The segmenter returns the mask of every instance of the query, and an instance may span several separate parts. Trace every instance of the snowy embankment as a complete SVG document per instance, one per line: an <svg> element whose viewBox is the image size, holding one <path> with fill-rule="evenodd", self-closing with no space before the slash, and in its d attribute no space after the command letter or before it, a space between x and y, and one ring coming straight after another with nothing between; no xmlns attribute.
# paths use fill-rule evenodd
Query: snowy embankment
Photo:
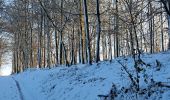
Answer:
<svg viewBox="0 0 170 100"><path fill-rule="evenodd" d="M120 61L128 67L129 67L132 72L134 71L133 68L134 63L132 58L129 57L125 58L121 57L111 62L107 61L101 62L97 64L95 63L90 66L86 65L74 65L70 67L59 67L48 70L49 69L41 69L43 70L37 69L38 70L32 69L28 70L20 74L4 77L0 77L0 100L103 100L98 95L108 95L114 83L116 86L117 90L119 90L123 87L130 87L131 82L127 74L122 67L118 62L118 60ZM149 65L146 69L147 76L150 78L152 77L154 81L161 82L165 83L166 85L170 85L170 52L163 52L163 53L148 55L142 55L142 60ZM170 89L161 89L163 90L157 89L157 92L150 95L147 99L162 100L170 100ZM128 99L132 96L127 93L117 97L118 100L124 98ZM141 88L147 85L142 81L140 81ZM160 69L157 68L156 60L161 64ZM142 99L144 98L139 96L138 99Z"/></svg>

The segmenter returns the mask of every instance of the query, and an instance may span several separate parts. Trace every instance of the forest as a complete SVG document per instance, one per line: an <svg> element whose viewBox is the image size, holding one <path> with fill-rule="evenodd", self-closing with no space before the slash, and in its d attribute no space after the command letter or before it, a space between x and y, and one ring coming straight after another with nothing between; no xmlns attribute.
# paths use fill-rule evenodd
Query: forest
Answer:
<svg viewBox="0 0 170 100"><path fill-rule="evenodd" d="M170 0L6 0L0 0L0 59L0 64L4 63L2 59L4 57L6 52L12 52L12 72L15 73L21 72L29 68L48 68L55 67L59 65L64 65L68 66L80 63L83 64L91 64L95 62L106 60L111 60L118 57L127 56L132 55L136 59L140 59L140 54L145 53L154 53L168 50L169 46L170 26Z"/></svg>

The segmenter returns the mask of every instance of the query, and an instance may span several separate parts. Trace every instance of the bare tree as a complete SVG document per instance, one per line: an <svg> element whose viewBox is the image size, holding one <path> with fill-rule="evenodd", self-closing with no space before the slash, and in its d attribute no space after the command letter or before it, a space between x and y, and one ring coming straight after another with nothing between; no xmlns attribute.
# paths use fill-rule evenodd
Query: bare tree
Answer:
<svg viewBox="0 0 170 100"><path fill-rule="evenodd" d="M97 6L96 7L97 11L96 9L97 15L97 27L96 32L97 30L96 34L97 34L96 40L97 44L96 49L96 61L97 63L100 59L100 35L101 27L100 22L101 24L100 19L100 8L99 4L100 6L99 0L96 0L97 5L96 3Z"/></svg>
<svg viewBox="0 0 170 100"><path fill-rule="evenodd" d="M86 47L87 55L88 53L86 60L87 58L87 63L90 64L91 64L91 51L90 46L89 33L89 26L88 19L87 6L87 2L88 1L84 0L83 1L84 14L85 26L86 40Z"/></svg>

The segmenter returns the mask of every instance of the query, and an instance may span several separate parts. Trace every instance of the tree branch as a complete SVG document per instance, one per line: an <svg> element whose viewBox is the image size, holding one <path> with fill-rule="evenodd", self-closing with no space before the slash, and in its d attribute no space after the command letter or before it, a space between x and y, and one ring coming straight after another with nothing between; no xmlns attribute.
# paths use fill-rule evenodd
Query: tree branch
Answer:
<svg viewBox="0 0 170 100"><path fill-rule="evenodd" d="M159 0L163 3L165 10L170 17L170 8L169 10L166 4L168 1L164 0ZM169 4L169 6L170 6L170 5Z"/></svg>

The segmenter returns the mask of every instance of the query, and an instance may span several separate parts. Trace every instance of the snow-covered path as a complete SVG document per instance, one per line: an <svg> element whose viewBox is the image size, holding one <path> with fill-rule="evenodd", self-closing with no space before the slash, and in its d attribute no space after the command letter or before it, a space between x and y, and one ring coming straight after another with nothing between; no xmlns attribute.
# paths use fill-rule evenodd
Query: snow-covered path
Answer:
<svg viewBox="0 0 170 100"><path fill-rule="evenodd" d="M1 77L0 80L0 100L20 100L20 97L18 89L15 82L12 78L11 76L9 77L10 76L7 77Z"/></svg>
<svg viewBox="0 0 170 100"><path fill-rule="evenodd" d="M13 77L11 78L15 81L18 92L19 96L20 96L20 100L25 100L22 92L21 89L19 82Z"/></svg>
<svg viewBox="0 0 170 100"><path fill-rule="evenodd" d="M1 84L0 85L0 100L35 100L37 99L33 99L32 96L33 95L28 95L32 92L29 93L27 88L24 87L23 84L22 84L12 76L12 77L10 76L8 77L1 77L0 80Z"/></svg>
<svg viewBox="0 0 170 100"><path fill-rule="evenodd" d="M42 96L43 95L39 96L41 93L40 94L37 88L40 88L35 86L38 86L34 83L32 82L35 82L28 79L24 80L26 78L20 79L16 76L7 76L5 77L0 77L0 100L47 100Z"/></svg>
<svg viewBox="0 0 170 100"><path fill-rule="evenodd" d="M39 81L40 77L39 79L37 75L29 75L26 73L22 75L16 75L15 77L16 83L17 81L21 89L21 91L23 95L24 100L46 100L44 96L42 94L40 88L41 90L41 85L40 87L41 82Z"/></svg>

